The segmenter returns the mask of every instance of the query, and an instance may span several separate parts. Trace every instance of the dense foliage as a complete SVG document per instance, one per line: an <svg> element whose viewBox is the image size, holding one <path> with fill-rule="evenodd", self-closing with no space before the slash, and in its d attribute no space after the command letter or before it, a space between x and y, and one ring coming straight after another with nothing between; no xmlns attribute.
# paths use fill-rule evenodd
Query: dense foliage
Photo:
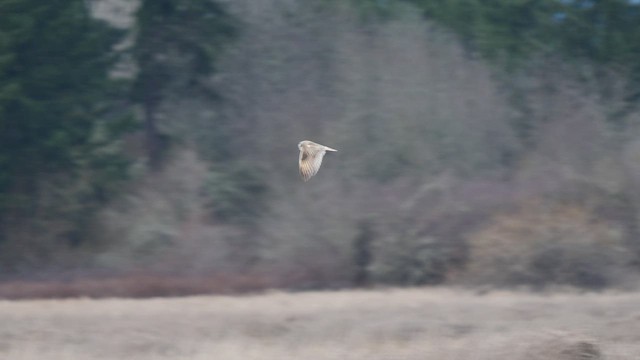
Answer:
<svg viewBox="0 0 640 360"><path fill-rule="evenodd" d="M113 146L127 128L125 115L115 109L119 84L108 77L115 59L112 48L123 33L91 18L83 1L60 1L2 0L0 4L1 19L0 28L0 240L12 242L10 229L32 227L39 216L54 218L72 217L72 228L64 232L68 242L79 243L78 228L85 226L87 209L97 202L104 201L111 190L125 175L125 161ZM47 204L46 186L68 193L54 204ZM73 210L63 208L73 206L81 198L81 204Z"/></svg>

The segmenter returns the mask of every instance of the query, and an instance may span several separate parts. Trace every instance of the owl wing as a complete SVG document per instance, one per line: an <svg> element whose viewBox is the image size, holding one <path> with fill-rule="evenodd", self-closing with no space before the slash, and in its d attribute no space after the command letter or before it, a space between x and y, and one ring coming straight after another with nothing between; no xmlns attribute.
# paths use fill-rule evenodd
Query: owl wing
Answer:
<svg viewBox="0 0 640 360"><path fill-rule="evenodd" d="M300 151L299 160L299 170L301 175L305 181L307 181L318 172L319 169L326 151L322 148L311 147L311 148Z"/></svg>

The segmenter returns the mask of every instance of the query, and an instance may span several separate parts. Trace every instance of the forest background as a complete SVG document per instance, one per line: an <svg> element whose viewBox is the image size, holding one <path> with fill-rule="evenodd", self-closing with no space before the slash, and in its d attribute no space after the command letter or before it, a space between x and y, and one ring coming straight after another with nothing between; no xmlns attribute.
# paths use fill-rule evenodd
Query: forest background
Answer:
<svg viewBox="0 0 640 360"><path fill-rule="evenodd" d="M637 288L640 265L640 19L640 2L617 0L590 1L330 0L92 0L0 0L0 296L128 295L135 296L257 290L274 287L291 289L391 285L451 284L496 287L529 286L535 288L566 285L592 289L610 287ZM297 175L297 142L307 138L340 150L327 156L319 174L306 184Z"/></svg>

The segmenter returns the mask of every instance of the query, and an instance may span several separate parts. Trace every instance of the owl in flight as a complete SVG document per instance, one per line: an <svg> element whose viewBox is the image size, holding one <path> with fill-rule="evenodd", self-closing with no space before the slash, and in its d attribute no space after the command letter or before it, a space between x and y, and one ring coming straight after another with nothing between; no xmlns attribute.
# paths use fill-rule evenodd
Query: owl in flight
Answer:
<svg viewBox="0 0 640 360"><path fill-rule="evenodd" d="M306 140L299 142L298 147L300 151L299 158L299 170L301 175L305 182L317 173L321 165L323 157L327 151L335 152L335 149Z"/></svg>

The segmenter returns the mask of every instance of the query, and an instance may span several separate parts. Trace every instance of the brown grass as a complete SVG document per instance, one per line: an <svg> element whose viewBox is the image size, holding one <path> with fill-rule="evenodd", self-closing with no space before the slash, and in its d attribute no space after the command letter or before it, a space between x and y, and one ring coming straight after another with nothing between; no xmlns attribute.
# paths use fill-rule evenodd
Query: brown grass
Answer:
<svg viewBox="0 0 640 360"><path fill-rule="evenodd" d="M54 359L206 359L235 360L260 359L411 360L438 359L519 360L640 359L640 294L632 293L585 294L569 293L542 295L508 292L495 292L484 295L453 289L392 289L372 291L311 292L294 294L277 292L251 296L202 296L181 298L131 299L91 299L0 301L0 358L16 360Z"/></svg>

